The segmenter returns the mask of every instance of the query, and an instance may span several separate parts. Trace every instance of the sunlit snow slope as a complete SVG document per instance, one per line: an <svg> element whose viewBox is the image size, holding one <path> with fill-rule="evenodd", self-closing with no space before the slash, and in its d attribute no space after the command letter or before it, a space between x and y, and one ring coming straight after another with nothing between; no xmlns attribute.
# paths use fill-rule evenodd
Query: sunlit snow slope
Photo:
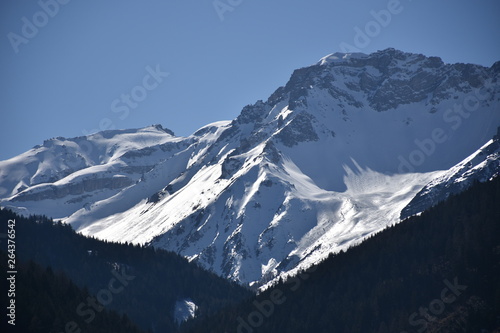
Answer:
<svg viewBox="0 0 500 333"><path fill-rule="evenodd" d="M435 184L450 180L449 175L470 158L480 167L483 157L490 164L498 159L498 154L478 154L477 150L492 139L500 125L499 88L500 62L489 68L466 64L445 64L438 58L387 49L370 55L336 53L323 58L317 64L296 70L286 85L277 89L269 99L245 107L236 120L209 124L188 137L179 137L157 125L137 130L107 131L75 139L56 138L12 159L0 162L0 204L25 214L40 213L63 219L82 233L110 240L146 243L177 252L225 277L244 283L258 286L322 260L330 253L347 248L391 224L399 222L403 209L409 215L420 212L407 205L425 188L443 189ZM483 168L471 168L462 177L470 177ZM489 168L490 172L484 180L498 175L498 169Z"/></svg>

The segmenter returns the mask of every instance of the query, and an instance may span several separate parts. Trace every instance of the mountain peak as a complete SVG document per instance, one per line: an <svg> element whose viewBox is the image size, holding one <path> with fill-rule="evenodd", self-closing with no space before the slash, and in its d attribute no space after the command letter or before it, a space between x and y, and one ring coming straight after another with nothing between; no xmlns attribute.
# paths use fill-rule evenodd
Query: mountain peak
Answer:
<svg viewBox="0 0 500 333"><path fill-rule="evenodd" d="M154 124L145 128L153 128L159 131L161 131L171 135L171 136L175 136L175 133L171 130L167 128L165 128L160 124Z"/></svg>
<svg viewBox="0 0 500 333"><path fill-rule="evenodd" d="M28 152L14 159L0 162L0 204L28 213L38 213L64 219L80 232L104 239L144 243L174 251L225 277L244 283L261 284L324 259L330 253L342 250L384 228L399 221L402 210L422 188L474 152L495 134L500 123L498 69L466 64L444 64L440 58L387 49L369 55L337 53L327 56L314 65L295 70L286 85L277 89L267 100L245 106L236 120L207 124L189 137L177 137L159 124L140 129L107 131L86 137L54 141L52 145Z"/></svg>
<svg viewBox="0 0 500 333"><path fill-rule="evenodd" d="M356 59L365 58L369 55L362 53L343 53L337 52L328 55L320 59L317 63L317 64L322 65L326 65L332 63L340 63L345 62L351 59Z"/></svg>

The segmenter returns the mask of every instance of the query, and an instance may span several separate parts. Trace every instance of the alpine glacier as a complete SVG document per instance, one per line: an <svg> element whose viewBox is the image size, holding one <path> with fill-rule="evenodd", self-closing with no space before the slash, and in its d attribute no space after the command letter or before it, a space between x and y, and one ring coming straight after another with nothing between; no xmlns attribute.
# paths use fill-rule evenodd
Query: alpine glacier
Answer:
<svg viewBox="0 0 500 333"><path fill-rule="evenodd" d="M227 278L256 287L310 266L334 252L341 251L407 216L417 213L444 198L448 182L459 178L488 179L498 175L498 150L484 153L500 125L500 61L489 68L470 64L445 64L438 58L387 49L369 55L336 53L327 56L311 66L296 70L286 85L277 89L268 99L245 107L236 119L206 125L188 137L179 137L159 125L133 130L115 130L69 139L59 137L51 139L23 154L0 163L0 205L24 214L45 214L69 223L80 233L108 240L148 244L174 251ZM482 171L485 177L473 176Z"/></svg>

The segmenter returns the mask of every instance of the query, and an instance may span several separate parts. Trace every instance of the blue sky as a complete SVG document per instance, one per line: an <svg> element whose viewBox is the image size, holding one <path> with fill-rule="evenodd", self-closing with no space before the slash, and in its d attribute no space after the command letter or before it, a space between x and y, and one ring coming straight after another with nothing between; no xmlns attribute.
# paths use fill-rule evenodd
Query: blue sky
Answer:
<svg viewBox="0 0 500 333"><path fill-rule="evenodd" d="M180 135L188 135L209 122L234 119L246 104L252 104L259 99L265 100L278 87L285 84L294 69L312 64L325 55L351 47L367 53L391 47L405 51L441 57L447 63L463 62L490 66L500 59L500 2L496 0L380 0L359 1L347 0L149 0L145 1L117 0L49 0L33 1L3 0L0 5L0 120L0 161L23 152L51 137L73 137L108 128L136 128L158 123ZM366 37L357 36L357 30L367 33Z"/></svg>

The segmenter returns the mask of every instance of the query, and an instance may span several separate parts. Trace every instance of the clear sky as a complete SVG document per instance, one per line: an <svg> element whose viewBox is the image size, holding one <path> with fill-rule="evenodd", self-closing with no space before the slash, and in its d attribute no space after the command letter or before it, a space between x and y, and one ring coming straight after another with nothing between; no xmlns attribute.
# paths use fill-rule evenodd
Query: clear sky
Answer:
<svg viewBox="0 0 500 333"><path fill-rule="evenodd" d="M52 137L73 137L108 128L137 128L159 123L180 135L189 135L202 126L215 121L234 119L244 106L268 97L277 88L286 83L294 69L310 65L329 53L356 50L367 53L391 47L405 51L441 57L447 63L464 62L490 66L500 59L500 2L496 0L267 0L43 0L37 1L1 0L0 7L0 161L15 156Z"/></svg>

